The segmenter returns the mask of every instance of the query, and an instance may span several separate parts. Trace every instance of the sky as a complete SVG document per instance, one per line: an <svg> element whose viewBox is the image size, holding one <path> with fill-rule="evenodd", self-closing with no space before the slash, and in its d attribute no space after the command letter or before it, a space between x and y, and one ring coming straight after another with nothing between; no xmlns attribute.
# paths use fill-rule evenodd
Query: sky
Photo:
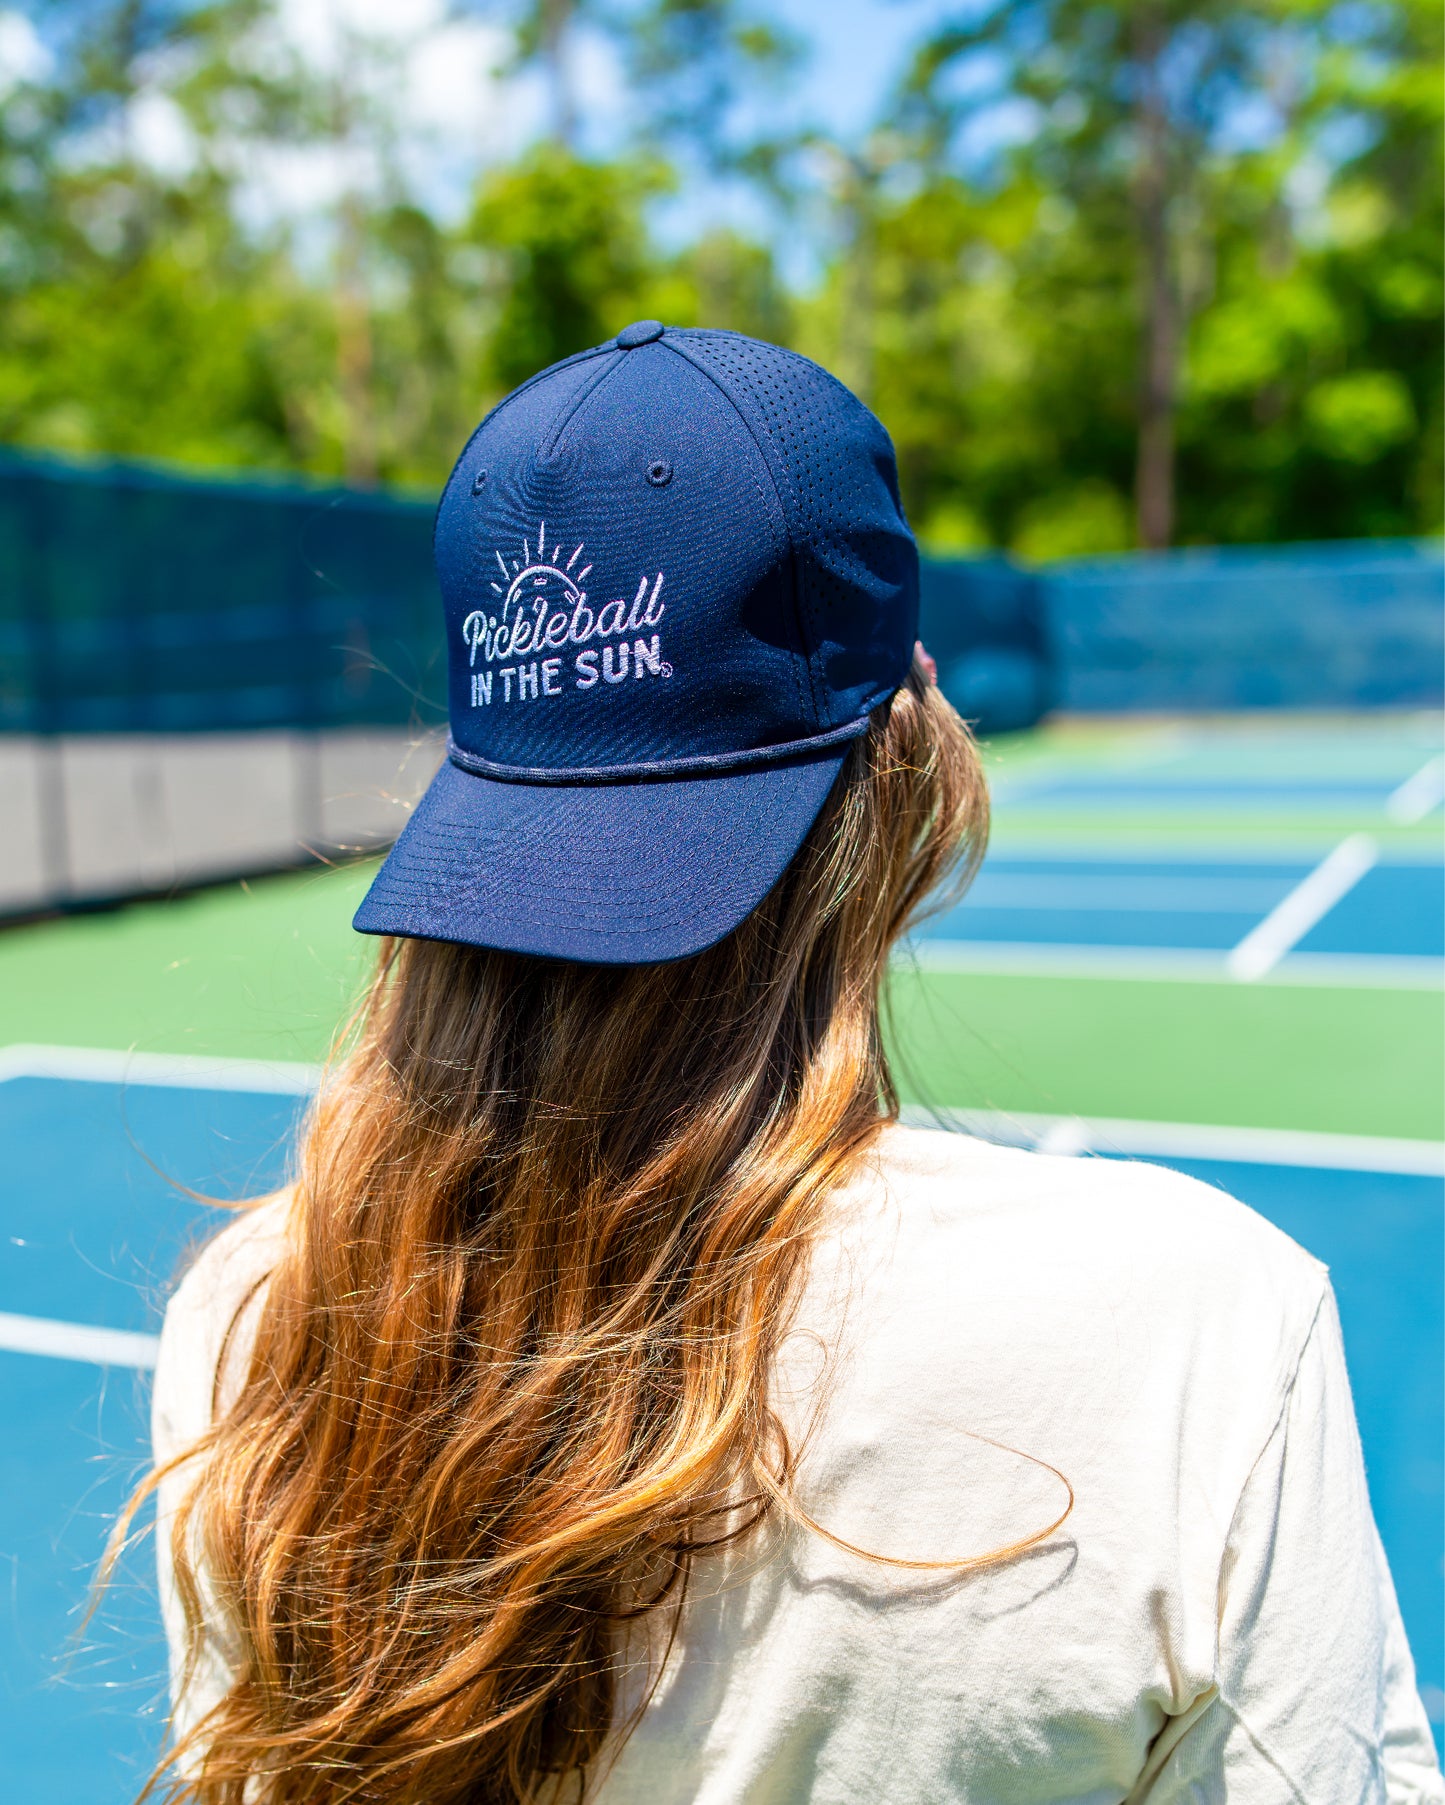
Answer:
<svg viewBox="0 0 1445 1805"><path fill-rule="evenodd" d="M766 12L811 42L814 50L800 77L794 104L840 135L850 136L865 128L904 65L910 47L928 25L953 10L937 0L775 0Z"/></svg>

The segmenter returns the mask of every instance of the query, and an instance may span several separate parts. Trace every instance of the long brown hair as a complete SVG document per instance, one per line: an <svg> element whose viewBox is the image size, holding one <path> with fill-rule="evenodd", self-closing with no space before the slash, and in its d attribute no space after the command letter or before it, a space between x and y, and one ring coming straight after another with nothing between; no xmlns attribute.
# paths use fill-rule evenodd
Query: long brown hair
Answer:
<svg viewBox="0 0 1445 1805"><path fill-rule="evenodd" d="M829 802L780 884L739 928L712 949L669 965L586 967L449 944L386 942L348 1048L321 1092L304 1137L284 1256L268 1278L241 1384L195 1452L197 1480L173 1527L172 1551L194 1650L202 1636L202 1584L239 1654L230 1691L170 1755L158 1785L198 1804L502 1805L534 1800L595 1767L616 1711L619 1621L678 1602L691 1558L789 1505L794 1453L769 1403L770 1369L827 1196L898 1108L880 1032L880 989L890 946L950 869L968 874L984 846L986 793L966 729L918 670L853 748Z"/></svg>

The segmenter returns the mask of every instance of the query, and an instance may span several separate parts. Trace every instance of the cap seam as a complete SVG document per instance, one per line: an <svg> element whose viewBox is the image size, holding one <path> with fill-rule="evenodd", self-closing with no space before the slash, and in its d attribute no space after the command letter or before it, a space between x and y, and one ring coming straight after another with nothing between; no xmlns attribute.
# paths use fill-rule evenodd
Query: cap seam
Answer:
<svg viewBox="0 0 1445 1805"><path fill-rule="evenodd" d="M821 668L822 626L811 601L807 598L800 558L795 565L795 607L798 617L815 717L821 728L829 716L822 699L827 693L826 679ZM813 359L783 346L768 346L787 360L821 376L850 399L857 400L840 380ZM692 335L704 339L735 339L744 344L750 343L745 334L728 331L693 328ZM798 500L793 474L779 454L779 462L786 472L793 494L795 511L801 520L802 508ZM730 394L729 399L747 424L747 417Z"/></svg>
<svg viewBox="0 0 1445 1805"><path fill-rule="evenodd" d="M774 496L783 519L792 574L792 601L801 659L807 674L807 694L794 672L800 703L810 702L813 720L819 728L823 728L824 718L814 682L813 662L800 604L800 584L801 564L793 522L797 513L796 498L791 509L781 493L772 460L747 414L718 373L709 369L681 343L664 335L659 343L668 344L672 350L714 386L732 408L760 454L774 491Z"/></svg>
<svg viewBox="0 0 1445 1805"><path fill-rule="evenodd" d="M799 606L805 613L811 633L812 650L808 658L810 679L819 684L821 694L827 695L827 686L821 666L823 637L823 630L812 595L800 594ZM819 363L787 347L777 347L785 361L804 366L820 375L851 400L857 400L840 380Z"/></svg>
<svg viewBox="0 0 1445 1805"><path fill-rule="evenodd" d="M433 512L431 532L431 548L434 561L436 554L436 536L442 507L467 455L485 430L503 409L537 384L559 370L615 350L610 342L577 353L536 373L495 403L468 437L439 496Z"/></svg>
<svg viewBox="0 0 1445 1805"><path fill-rule="evenodd" d="M535 458L538 463L549 461L555 456L561 437L585 404L607 380L621 367L626 353L614 346L605 348L611 352L612 360L591 373L582 384L554 426L544 446L539 448Z"/></svg>

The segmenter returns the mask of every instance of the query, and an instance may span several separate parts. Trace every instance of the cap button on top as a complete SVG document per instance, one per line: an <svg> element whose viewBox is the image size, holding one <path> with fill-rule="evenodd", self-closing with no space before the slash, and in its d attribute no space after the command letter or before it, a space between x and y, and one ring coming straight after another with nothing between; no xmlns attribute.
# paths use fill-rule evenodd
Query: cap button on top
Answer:
<svg viewBox="0 0 1445 1805"><path fill-rule="evenodd" d="M662 323L655 320L642 320L628 325L617 334L615 342L619 349L633 349L657 340L663 335L664 327Z"/></svg>

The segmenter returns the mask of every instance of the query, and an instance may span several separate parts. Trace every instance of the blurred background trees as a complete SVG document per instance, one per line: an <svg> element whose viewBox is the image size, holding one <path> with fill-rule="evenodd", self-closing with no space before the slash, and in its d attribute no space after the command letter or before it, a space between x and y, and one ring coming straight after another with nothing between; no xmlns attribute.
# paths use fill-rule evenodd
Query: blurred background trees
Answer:
<svg viewBox="0 0 1445 1805"><path fill-rule="evenodd" d="M752 331L815 355L867 397L895 435L910 516L935 552L1001 547L1035 559L1152 545L1436 531L1441 521L1441 24L1435 0L1017 0L921 18L914 50L869 127L846 139L778 104L809 51L805 39L739 0L531 0L511 11L449 10L442 0L39 0L0 14L0 441L80 455L119 455L420 487L436 485L483 408L528 374L645 316ZM541 85L533 115L506 109L530 80ZM611 100L597 101L599 58L610 72Z"/></svg>

